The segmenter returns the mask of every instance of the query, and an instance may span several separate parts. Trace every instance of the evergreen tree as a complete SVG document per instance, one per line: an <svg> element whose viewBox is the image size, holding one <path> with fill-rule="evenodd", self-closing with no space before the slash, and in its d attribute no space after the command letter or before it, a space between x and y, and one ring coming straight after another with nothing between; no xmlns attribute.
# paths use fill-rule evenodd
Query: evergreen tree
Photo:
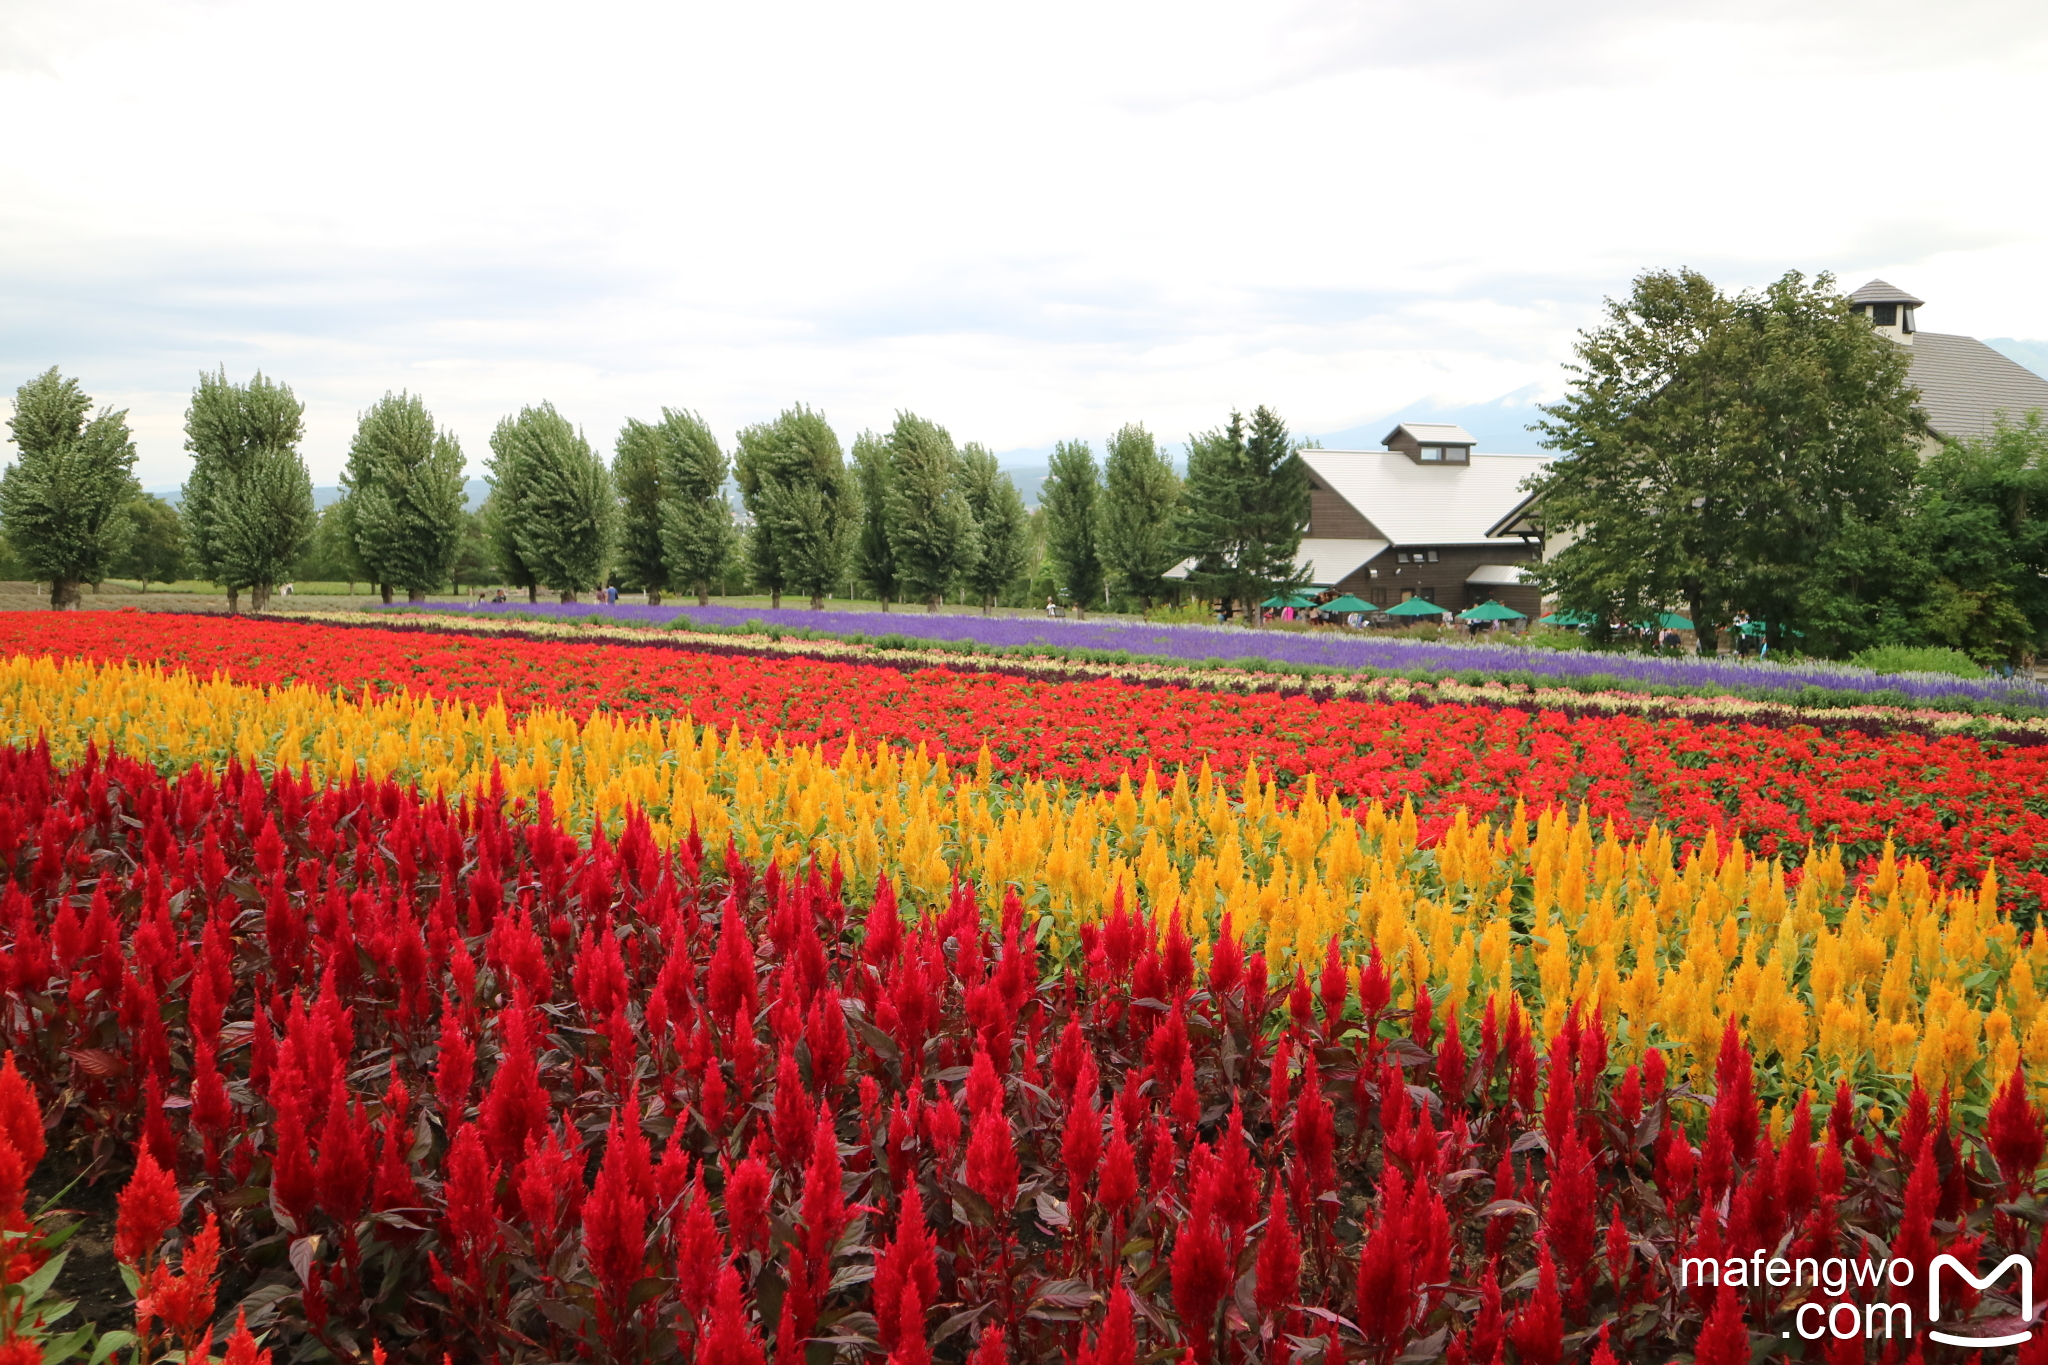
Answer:
<svg viewBox="0 0 2048 1365"><path fill-rule="evenodd" d="M1024 575L1029 551L1026 509L1011 477L999 469L995 455L976 442L962 448L962 491L978 529L978 555L965 577L968 586L980 598L985 615L991 613L1001 594Z"/></svg>
<svg viewBox="0 0 2048 1365"><path fill-rule="evenodd" d="M114 577L137 579L146 593L149 581L170 584L182 577L185 571L182 524L177 508L163 498L142 492L129 502L128 513L132 533L126 547L114 563Z"/></svg>
<svg viewBox="0 0 2048 1365"><path fill-rule="evenodd" d="M599 586L608 575L617 541L618 511L609 472L583 436L545 402L502 420L493 435L491 473L497 537L510 547L517 563L505 566L529 576L525 586L544 584L558 591L562 602L574 602L583 588Z"/></svg>
<svg viewBox="0 0 2048 1365"><path fill-rule="evenodd" d="M778 608L784 588L806 592L813 608L823 608L825 595L842 580L858 523L858 491L847 472L840 442L822 414L798 404L771 421L740 432L735 466L744 501L755 525L750 549L755 574Z"/></svg>
<svg viewBox="0 0 2048 1365"><path fill-rule="evenodd" d="M1102 601L1105 574L1098 540L1101 488L1093 452L1086 441L1062 441L1056 445L1039 498L1046 517L1046 555L1060 589L1070 600L1077 618Z"/></svg>
<svg viewBox="0 0 2048 1365"><path fill-rule="evenodd" d="M370 572L362 562L356 544L349 501L342 497L319 511L314 531L294 571L297 578L310 581L345 583L351 596L357 582L370 582Z"/></svg>
<svg viewBox="0 0 2048 1365"><path fill-rule="evenodd" d="M740 545L725 487L729 461L707 424L695 412L664 408L661 421L648 429L658 455L662 502L661 537L669 584L694 591L700 605L707 605L712 584L721 582Z"/></svg>
<svg viewBox="0 0 2048 1365"><path fill-rule="evenodd" d="M891 478L888 493L888 533L896 571L906 598L922 597L930 611L936 611L946 595L978 558L978 530L963 491L959 456L947 429L907 412L900 412L888 438Z"/></svg>
<svg viewBox="0 0 2048 1365"><path fill-rule="evenodd" d="M1233 412L1225 426L1189 438L1189 474L1183 486L1175 541L1180 555L1197 561L1189 574L1190 586L1202 597L1221 602L1225 615L1242 606L1257 624L1256 603L1275 593L1291 591L1305 580L1295 561L1310 512L1307 473L1280 417L1264 406L1255 410L1249 429L1240 413Z"/></svg>
<svg viewBox="0 0 2048 1365"><path fill-rule="evenodd" d="M359 558L388 597L393 587L405 589L409 601L417 602L448 584L460 540L465 509L464 458L454 434L436 427L420 396L388 393L360 417L341 480L348 522Z"/></svg>
<svg viewBox="0 0 2048 1365"><path fill-rule="evenodd" d="M1107 442L1100 524L1101 558L1115 588L1126 596L1136 597L1146 610L1173 592L1166 575L1183 559L1173 535L1173 518L1180 499L1181 481L1151 435L1141 424L1130 424L1117 431Z"/></svg>
<svg viewBox="0 0 2048 1365"><path fill-rule="evenodd" d="M18 388L10 430L19 455L0 477L0 523L19 563L39 581L49 581L51 606L59 610L78 606L80 583L100 583L131 535L128 505L138 492L131 470L136 456L124 412L107 408L91 417L91 401L75 380L63 378L55 367Z"/></svg>
<svg viewBox="0 0 2048 1365"><path fill-rule="evenodd" d="M629 418L617 438L611 475L621 504L620 567L626 586L644 589L650 604L658 604L669 579L662 537L664 503L659 434L650 424Z"/></svg>
<svg viewBox="0 0 2048 1365"><path fill-rule="evenodd" d="M889 492L892 480L890 440L873 432L865 432L855 440L852 455L861 506L861 524L853 546L854 575L874 592L883 611L889 611L900 586L888 529Z"/></svg>
<svg viewBox="0 0 2048 1365"><path fill-rule="evenodd" d="M181 498L189 557L201 575L227 588L230 613L238 611L240 590L250 590L252 610L262 610L276 584L285 581L297 564L316 524L310 477L296 448L304 429L303 406L288 387L257 373L246 386L229 382L224 369L201 376L186 417L186 448L195 461Z"/></svg>

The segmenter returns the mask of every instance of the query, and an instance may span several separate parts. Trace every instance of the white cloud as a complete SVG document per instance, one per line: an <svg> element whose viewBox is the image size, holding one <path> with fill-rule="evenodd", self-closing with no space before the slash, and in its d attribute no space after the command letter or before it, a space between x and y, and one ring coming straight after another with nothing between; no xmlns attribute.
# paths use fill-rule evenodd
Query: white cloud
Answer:
<svg viewBox="0 0 2048 1365"><path fill-rule="evenodd" d="M1274 402L1299 430L1337 430L1427 394L1468 402L1557 379L1573 333L1640 268L1692 264L1729 283L1759 283L1788 268L1891 277L1929 299L1925 326L1983 335L2042 336L2044 195L2030 165L2048 10L2022 4L1748 0L1416 3L915 5L146 4L13 0L0 25L0 381L57 363L135 414L148 482L179 479L182 405L198 368L266 369L308 398L315 473L337 469L357 410L389 387L420 390L481 467L491 424L520 403L550 399L606 444L624 414L694 406L727 431L799 399L823 407L846 436L910 406L1001 449L1143 421L1170 435L1213 423L1231 404Z"/></svg>

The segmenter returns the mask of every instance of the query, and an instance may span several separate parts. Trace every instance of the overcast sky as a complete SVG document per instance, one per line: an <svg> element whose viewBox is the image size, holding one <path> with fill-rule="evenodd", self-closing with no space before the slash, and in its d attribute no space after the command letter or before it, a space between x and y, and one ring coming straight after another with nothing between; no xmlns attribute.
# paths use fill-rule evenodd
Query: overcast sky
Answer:
<svg viewBox="0 0 2048 1365"><path fill-rule="evenodd" d="M623 416L692 406L726 434L798 400L821 407L846 439L908 407L1001 450L1029 448L1139 420L1173 439L1262 401L1307 433L1559 383L1574 333L1642 268L1692 265L1731 285L1829 269L1849 289L1878 274L1925 297L1924 328L1983 336L2048 337L2048 184L2040 174L2048 8L2037 1L1403 0L1399 3L689 4L0 0L0 390L54 363L133 415L146 485L183 478L182 411L201 367L283 378L308 402L307 461L331 482L360 409L388 389L413 388L457 432L478 475L494 421L524 403L551 400L607 451Z"/></svg>

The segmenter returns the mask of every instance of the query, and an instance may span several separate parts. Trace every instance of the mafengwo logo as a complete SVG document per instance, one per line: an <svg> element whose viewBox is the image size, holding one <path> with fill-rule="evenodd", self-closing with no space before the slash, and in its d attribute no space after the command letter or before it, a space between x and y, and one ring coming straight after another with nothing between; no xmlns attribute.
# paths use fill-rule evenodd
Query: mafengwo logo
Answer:
<svg viewBox="0 0 2048 1365"><path fill-rule="evenodd" d="M1747 1259L1682 1258L1679 1264L1680 1287L1813 1287L1833 1301L1803 1303L1794 1314L1795 1326L1782 1334L1809 1340L1875 1340L1915 1338L1916 1328L1912 1301L1877 1301L1874 1296L1879 1289L1910 1289L1917 1271L1912 1261L1900 1259L1840 1258L1791 1260L1759 1251ZM2034 1315L2032 1263L2016 1253L1981 1277L1950 1254L1936 1256L1928 1269L1926 1334L1932 1341L1965 1349L1985 1350L2015 1346L2031 1340ZM2012 1270L2019 1272L2015 1314L1964 1324L1952 1317L1943 1329L1943 1270L1950 1271L1949 1285L1959 1279L1979 1293L1991 1291ZM1858 1290L1872 1291L1869 1301L1854 1301Z"/></svg>

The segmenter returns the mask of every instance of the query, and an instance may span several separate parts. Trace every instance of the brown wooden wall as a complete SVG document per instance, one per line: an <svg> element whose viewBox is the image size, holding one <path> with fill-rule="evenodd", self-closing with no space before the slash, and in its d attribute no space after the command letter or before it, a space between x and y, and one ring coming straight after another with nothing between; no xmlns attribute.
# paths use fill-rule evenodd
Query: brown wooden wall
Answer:
<svg viewBox="0 0 2048 1365"><path fill-rule="evenodd" d="M1338 494L1326 488L1311 488L1311 510L1309 536L1313 538L1348 539L1385 539L1369 520Z"/></svg>
<svg viewBox="0 0 2048 1365"><path fill-rule="evenodd" d="M1395 606L1407 592L1453 611L1461 611L1490 598L1533 617L1540 609L1540 594L1531 586L1467 584L1466 577L1482 565L1532 562L1540 558L1540 547L1504 540L1483 545L1438 547L1438 563L1398 564L1397 551L1428 550L1429 546L1403 546L1388 550L1335 586L1377 605Z"/></svg>

